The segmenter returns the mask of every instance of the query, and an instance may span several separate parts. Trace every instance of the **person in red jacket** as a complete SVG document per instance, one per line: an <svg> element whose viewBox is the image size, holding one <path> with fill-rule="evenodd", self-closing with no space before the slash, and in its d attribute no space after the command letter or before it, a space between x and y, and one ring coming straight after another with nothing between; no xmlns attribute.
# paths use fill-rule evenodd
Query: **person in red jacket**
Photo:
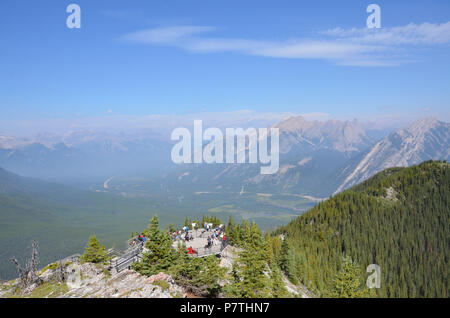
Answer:
<svg viewBox="0 0 450 318"><path fill-rule="evenodd" d="M192 248L191 246L187 249L188 253L188 254L193 255L195 252Z"/></svg>

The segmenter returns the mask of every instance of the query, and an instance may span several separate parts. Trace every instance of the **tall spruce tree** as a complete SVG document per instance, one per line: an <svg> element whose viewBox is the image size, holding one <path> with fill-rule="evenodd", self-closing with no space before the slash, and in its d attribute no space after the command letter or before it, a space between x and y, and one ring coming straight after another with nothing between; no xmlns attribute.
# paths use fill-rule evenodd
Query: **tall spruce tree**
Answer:
<svg viewBox="0 0 450 318"><path fill-rule="evenodd" d="M142 259L139 263L132 264L134 269L143 275L151 276L158 273L167 271L173 263L174 257L174 252L172 248L172 242L168 234L159 228L159 220L156 214L151 221L148 229L144 231L147 240L144 247L149 251L143 252Z"/></svg>
<svg viewBox="0 0 450 318"><path fill-rule="evenodd" d="M177 251L175 253L175 257L173 265L170 267L169 272L178 284L194 294L198 296L209 297L217 297L221 292L222 288L219 282L224 279L226 268L219 267L219 259L213 255L201 258L189 256L184 244L179 244Z"/></svg>
<svg viewBox="0 0 450 318"><path fill-rule="evenodd" d="M295 254L292 245L287 237L285 237L282 243L280 257L280 266L281 268L285 273L288 278L292 283L297 284L298 280L296 274L296 269Z"/></svg>
<svg viewBox="0 0 450 318"><path fill-rule="evenodd" d="M368 297L368 290L361 286L361 280L360 282L361 273L360 269L357 263L352 260L350 256L345 256L347 257L343 257L340 272L336 276L334 280L334 285L330 296L336 298L353 298Z"/></svg>
<svg viewBox="0 0 450 318"><path fill-rule="evenodd" d="M270 278L268 277L269 269L267 262L267 247L263 237L259 229L255 223L250 224L249 226L247 222L243 222L245 226L244 229L248 228L248 233L242 233L246 239L242 241L243 250L239 255L237 262L237 275L239 278L236 284L238 292L240 297L249 298L262 297L266 297L270 296L271 290Z"/></svg>
<svg viewBox="0 0 450 318"><path fill-rule="evenodd" d="M91 235L88 243L85 249L85 250L84 254L80 257L80 261L82 262L99 263L103 263L108 261L109 259L105 246L102 246L98 240L95 235Z"/></svg>
<svg viewBox="0 0 450 318"><path fill-rule="evenodd" d="M289 294L286 288L282 278L282 274L280 268L275 264L274 263L271 267L271 272L270 276L271 280L271 285L272 289L271 292L271 296L275 298L284 298L289 296Z"/></svg>

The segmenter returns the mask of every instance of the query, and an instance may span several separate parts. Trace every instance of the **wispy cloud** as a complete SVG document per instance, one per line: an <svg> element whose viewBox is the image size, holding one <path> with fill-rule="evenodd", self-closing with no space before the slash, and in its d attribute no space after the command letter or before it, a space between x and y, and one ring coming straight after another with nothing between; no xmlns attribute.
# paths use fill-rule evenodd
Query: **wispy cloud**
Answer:
<svg viewBox="0 0 450 318"><path fill-rule="evenodd" d="M133 42L145 44L165 44L183 46L188 44L194 40L194 39L190 37L204 33L213 31L216 29L212 27L196 26L177 26L175 27L169 27L153 29L143 30L139 31L129 34L125 35L122 39Z"/></svg>
<svg viewBox="0 0 450 318"><path fill-rule="evenodd" d="M439 24L426 23L418 24L407 24L409 25L388 28L374 29L363 28L359 29L348 29L348 30L337 28L321 32L322 34L345 40L349 42L372 44L391 46L414 45L430 45L450 44L450 22Z"/></svg>
<svg viewBox="0 0 450 318"><path fill-rule="evenodd" d="M279 41L269 41L238 38L213 37L216 28L209 26L176 26L144 30L124 35L121 40L142 44L171 46L192 52L200 53L231 52L242 54L275 58L306 59L318 59L327 60L339 65L368 66L391 66L414 61L408 48L420 46L428 46L445 45L450 43L450 22L440 24L425 23L421 24L410 24L403 26L378 29L345 29L337 28L319 32L308 38L290 39Z"/></svg>

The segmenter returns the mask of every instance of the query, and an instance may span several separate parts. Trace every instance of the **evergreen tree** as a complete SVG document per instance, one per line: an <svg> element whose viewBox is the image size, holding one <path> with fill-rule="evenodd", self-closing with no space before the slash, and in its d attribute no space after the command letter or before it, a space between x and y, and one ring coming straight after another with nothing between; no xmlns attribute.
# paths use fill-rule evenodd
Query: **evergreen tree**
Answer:
<svg viewBox="0 0 450 318"><path fill-rule="evenodd" d="M169 224L167 228L167 233L168 231L169 235L176 231L176 230L173 224Z"/></svg>
<svg viewBox="0 0 450 318"><path fill-rule="evenodd" d="M236 245L236 232L235 223L231 215L229 217L228 224L226 230L227 236L229 241L231 245Z"/></svg>
<svg viewBox="0 0 450 318"><path fill-rule="evenodd" d="M275 256L273 250L273 242L272 244L273 239L268 231L267 233L266 231L264 238L266 244L267 256L267 262L269 266L272 266L274 264L275 260Z"/></svg>
<svg viewBox="0 0 450 318"><path fill-rule="evenodd" d="M271 296L277 298L284 298L290 295L289 294L286 288L282 279L282 275L281 271L278 266L274 264L274 265L271 266L271 276L270 274L272 290L271 292Z"/></svg>
<svg viewBox="0 0 450 318"><path fill-rule="evenodd" d="M334 281L334 285L330 296L336 298L357 298L361 297L368 296L367 290L362 287L360 282L361 272L358 265L352 261L351 257L347 256L342 259L341 271L336 275Z"/></svg>
<svg viewBox="0 0 450 318"><path fill-rule="evenodd" d="M237 273L238 279L236 288L240 297L248 298L263 297L269 297L271 290L271 286L268 274L269 270L267 262L267 252L265 243L262 235L255 222L250 225L246 222L242 222L248 225L243 228L248 228L248 233L242 233L247 239L242 241L243 246L243 250L239 255L237 262Z"/></svg>
<svg viewBox="0 0 450 318"><path fill-rule="evenodd" d="M161 231L159 227L159 219L155 214L150 223L149 228L144 231L147 240L144 247L149 250L142 253L142 260L138 263L133 264L134 269L143 275L151 276L160 272L166 272L173 263L174 256L174 252L172 248L172 241L169 236L165 231Z"/></svg>
<svg viewBox="0 0 450 318"><path fill-rule="evenodd" d="M95 235L91 235L88 243L85 249L85 250L84 254L80 257L80 262L85 263L83 262L98 263L104 263L108 261L109 259L105 246L102 246L98 240Z"/></svg>
<svg viewBox="0 0 450 318"><path fill-rule="evenodd" d="M298 280L296 276L296 271L295 256L293 248L289 241L287 237L285 237L282 243L280 257L280 266L281 268L285 273L288 278L293 284L297 284Z"/></svg>
<svg viewBox="0 0 450 318"><path fill-rule="evenodd" d="M210 297L215 297L219 295L221 291L221 287L218 282L223 279L227 269L219 267L219 259L213 255L201 258L188 256L185 246L180 245L178 249L175 262L169 271L179 285L199 296Z"/></svg>

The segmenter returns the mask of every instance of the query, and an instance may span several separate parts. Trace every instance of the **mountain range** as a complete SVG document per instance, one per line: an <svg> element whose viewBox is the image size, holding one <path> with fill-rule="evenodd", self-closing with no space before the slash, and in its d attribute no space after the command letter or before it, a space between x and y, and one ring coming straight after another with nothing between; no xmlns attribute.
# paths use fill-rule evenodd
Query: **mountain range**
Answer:
<svg viewBox="0 0 450 318"><path fill-rule="evenodd" d="M309 121L300 116L291 116L272 126L280 129L280 167L278 173L271 175L261 175L259 164L192 164L176 165L172 163L170 153L173 143L168 137L148 130L132 134L116 133L102 133L83 130L72 131L62 136L40 136L34 140L17 139L12 137L0 136L0 166L18 174L65 183L103 184L105 180L117 175L125 180L137 177L146 179L153 185L147 189L141 189L139 193L161 189L182 192L216 191L266 193L290 193L322 198L341 191L368 178L377 172L389 167L414 165L428 159L448 160L450 156L450 124L441 122L434 118L424 118L403 129L398 130L386 135L356 120L348 121L329 120L325 121Z"/></svg>
<svg viewBox="0 0 450 318"><path fill-rule="evenodd" d="M150 133L145 133L141 135L132 135L101 133L83 130L78 130L58 137L52 136L41 136L35 139L18 139L7 136L0 137L0 166L18 174L48 180L66 183L101 181L113 175L151 175L173 165L165 156L170 153L171 146L169 142L161 140L157 135Z"/></svg>
<svg viewBox="0 0 450 318"><path fill-rule="evenodd" d="M379 141L368 150L359 156L358 160L355 160L343 169L335 180L342 180L335 193L339 192L365 180L382 170L393 167L406 167L414 165L426 160L450 160L450 124L441 122L434 118L426 118L415 122L407 128L398 130Z"/></svg>
<svg viewBox="0 0 450 318"><path fill-rule="evenodd" d="M286 119L274 126L280 130L280 167L278 173L271 175L260 175L258 165L184 165L173 171L171 178L180 188L196 189L201 192L209 189L244 192L279 193L290 193L322 198L341 191L367 179L383 169L399 166L405 167L420 163L425 160L448 160L450 156L450 124L439 121L433 118L425 118L404 129L400 129L378 140L371 131L366 130L364 126L357 121L307 121L299 116Z"/></svg>

